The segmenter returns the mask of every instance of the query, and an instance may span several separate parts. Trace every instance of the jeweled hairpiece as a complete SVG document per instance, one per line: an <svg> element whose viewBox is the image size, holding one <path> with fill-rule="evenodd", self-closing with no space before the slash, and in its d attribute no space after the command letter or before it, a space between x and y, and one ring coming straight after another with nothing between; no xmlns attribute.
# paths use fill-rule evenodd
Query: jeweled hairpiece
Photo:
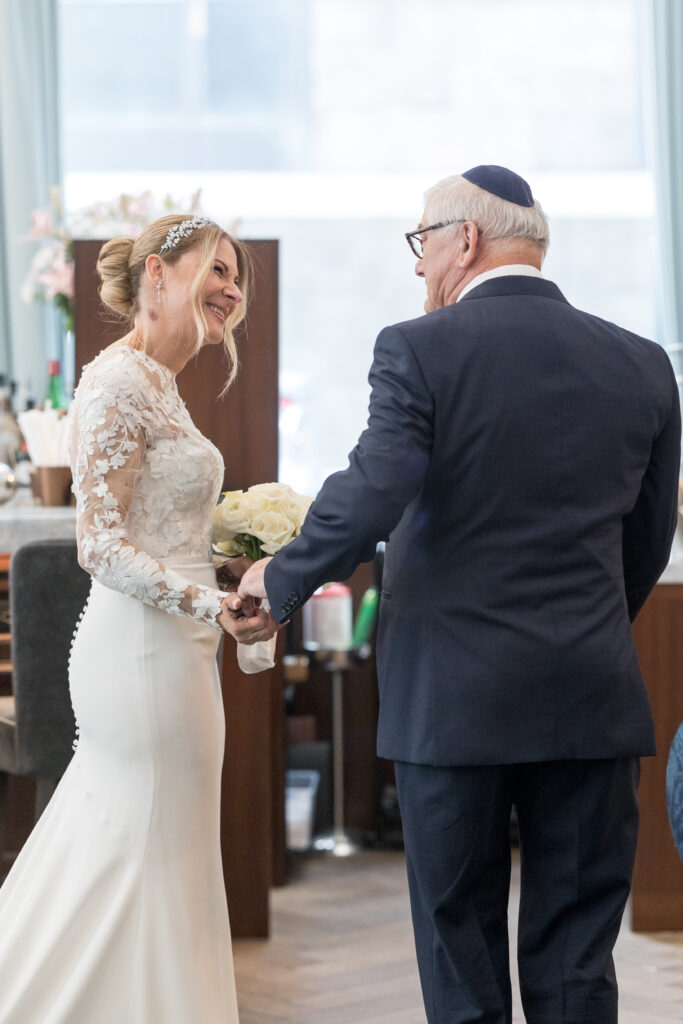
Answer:
<svg viewBox="0 0 683 1024"><path fill-rule="evenodd" d="M189 236L196 230L212 224L212 221L203 217L196 216L192 218L184 221L179 224L174 226L170 229L162 246L158 252L161 254L176 247L181 240Z"/></svg>

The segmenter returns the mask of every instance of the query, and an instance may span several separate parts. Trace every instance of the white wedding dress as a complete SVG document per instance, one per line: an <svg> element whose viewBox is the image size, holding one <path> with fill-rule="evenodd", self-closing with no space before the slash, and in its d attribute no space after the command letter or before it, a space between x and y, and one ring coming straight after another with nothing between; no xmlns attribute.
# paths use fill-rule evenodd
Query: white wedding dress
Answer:
<svg viewBox="0 0 683 1024"><path fill-rule="evenodd" d="M71 694L80 734L74 758L0 891L0 1024L235 1024L238 1020L228 915L219 844L219 808L224 722L216 661L220 594L209 555L212 516L224 470L219 452L198 432L178 394L172 371L144 354L121 346L107 349L86 368L76 396L72 452L80 550L93 577L91 594L74 640L70 666Z"/></svg>

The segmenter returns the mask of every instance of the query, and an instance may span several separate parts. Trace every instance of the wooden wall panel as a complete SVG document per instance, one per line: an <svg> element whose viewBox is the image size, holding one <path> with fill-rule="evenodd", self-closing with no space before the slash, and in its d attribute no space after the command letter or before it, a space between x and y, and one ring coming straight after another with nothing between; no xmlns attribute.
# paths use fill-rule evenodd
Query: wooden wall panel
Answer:
<svg viewBox="0 0 683 1024"><path fill-rule="evenodd" d="M632 894L632 928L637 931L683 930L683 864L673 842L666 806L666 767L671 742L683 718L683 585L660 584L654 590L635 622L634 629L640 663L647 683L656 729L657 754L656 758L643 758L640 792L640 828Z"/></svg>
<svg viewBox="0 0 683 1024"><path fill-rule="evenodd" d="M232 638L225 638L221 674L226 717L226 751L224 764L221 833L224 868L233 936L267 936L269 928L269 889L272 879L282 875L284 828L284 781L282 728L273 721L282 684L277 671L247 677L238 670ZM221 450L226 466L224 487L232 489L277 479L278 465L278 243L269 239L249 243L255 258L255 282L247 322L236 335L241 369L235 385L223 399L218 398L229 369L222 346L206 348L178 376L178 388L197 427ZM124 332L120 324L103 310L97 292L96 260L102 241L75 242L75 288L76 380L85 364Z"/></svg>

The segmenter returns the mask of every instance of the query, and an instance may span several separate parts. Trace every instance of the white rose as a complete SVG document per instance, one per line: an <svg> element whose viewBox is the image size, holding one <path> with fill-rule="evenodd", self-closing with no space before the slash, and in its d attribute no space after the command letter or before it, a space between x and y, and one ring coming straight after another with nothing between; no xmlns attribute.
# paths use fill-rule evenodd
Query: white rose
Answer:
<svg viewBox="0 0 683 1024"><path fill-rule="evenodd" d="M226 492L224 499L214 510L213 525L213 536L215 542L232 540L235 534L249 532L249 525L252 513L251 504L244 492L238 490L236 491Z"/></svg>
<svg viewBox="0 0 683 1024"><path fill-rule="evenodd" d="M215 551L220 552L225 556L232 557L239 555L244 554L244 548L233 539L219 542L218 543L214 542L213 547Z"/></svg>
<svg viewBox="0 0 683 1024"><path fill-rule="evenodd" d="M294 533L291 521L285 516L271 510L267 510L257 514L252 520L249 532L260 540L263 551L270 555L274 554L292 539Z"/></svg>
<svg viewBox="0 0 683 1024"><path fill-rule="evenodd" d="M300 497L289 485L276 482L265 484L255 485L248 490L249 496L261 510L271 509L278 510L285 505L298 501Z"/></svg>
<svg viewBox="0 0 683 1024"><path fill-rule="evenodd" d="M293 529L299 530L313 499L299 494L286 484L280 483L270 483L268 484L256 485L249 489L249 493L255 500L262 511L271 510L285 516L291 521Z"/></svg>
<svg viewBox="0 0 683 1024"><path fill-rule="evenodd" d="M268 483L253 485L248 489L248 494L254 497L260 506L265 506L278 500L285 494L295 494L289 485L277 482Z"/></svg>
<svg viewBox="0 0 683 1024"><path fill-rule="evenodd" d="M304 522L310 508L313 503L314 499L309 497L302 497L300 502L299 513L299 519L296 528L296 535L299 535Z"/></svg>
<svg viewBox="0 0 683 1024"><path fill-rule="evenodd" d="M284 484L276 483L256 483L248 489L247 495L251 504L252 512L255 515L260 512L266 512L271 509L275 509L281 497Z"/></svg>
<svg viewBox="0 0 683 1024"><path fill-rule="evenodd" d="M301 526L305 518L313 499L311 499L295 495L290 498L284 498L282 501L278 502L277 511L287 517L292 524L293 529L296 534L300 533Z"/></svg>

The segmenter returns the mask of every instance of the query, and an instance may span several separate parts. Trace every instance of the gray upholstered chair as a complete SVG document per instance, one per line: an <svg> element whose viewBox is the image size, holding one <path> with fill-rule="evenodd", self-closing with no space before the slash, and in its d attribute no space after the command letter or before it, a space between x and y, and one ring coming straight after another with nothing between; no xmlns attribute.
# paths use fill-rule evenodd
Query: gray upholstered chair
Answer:
<svg viewBox="0 0 683 1024"><path fill-rule="evenodd" d="M88 598L91 577L78 565L75 540L33 542L22 547L12 556L10 568L10 609L12 628L12 669L13 695L0 697L0 846L5 834L7 781L10 774L35 777L37 783L35 815L38 819L72 756L75 724L68 688L68 663L72 638L79 616Z"/></svg>

